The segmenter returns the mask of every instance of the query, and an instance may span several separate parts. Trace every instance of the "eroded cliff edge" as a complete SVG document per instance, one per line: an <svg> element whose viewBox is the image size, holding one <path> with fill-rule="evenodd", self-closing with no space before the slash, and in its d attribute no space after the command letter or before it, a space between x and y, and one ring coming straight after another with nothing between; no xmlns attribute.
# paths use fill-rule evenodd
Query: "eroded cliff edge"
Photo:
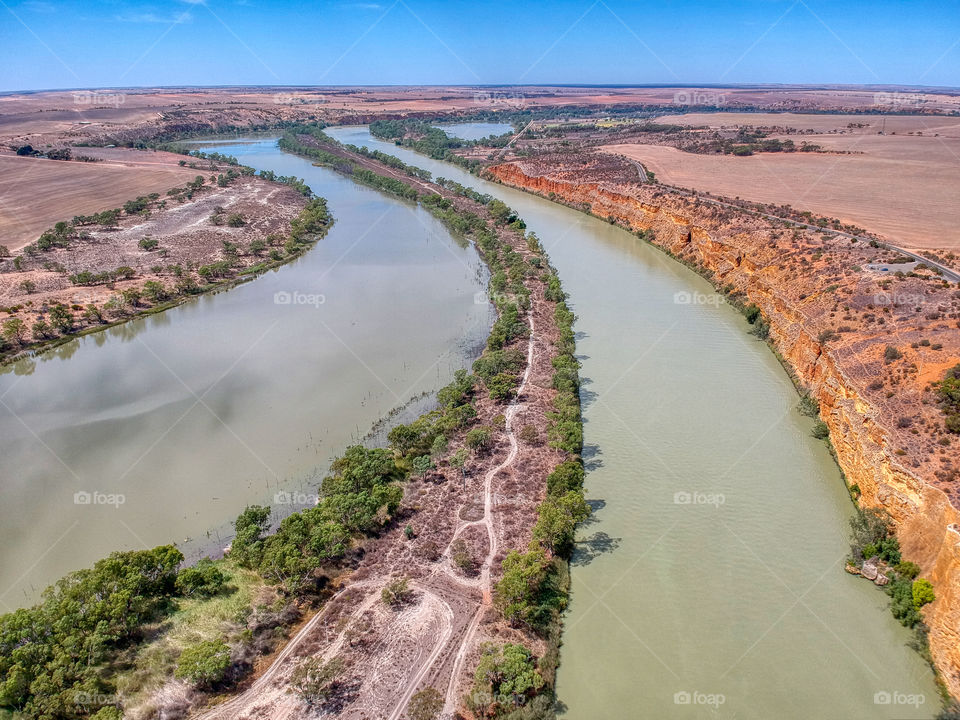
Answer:
<svg viewBox="0 0 960 720"><path fill-rule="evenodd" d="M890 261L889 251L861 242L779 224L757 216L626 180L636 172L623 161L589 160L571 170L569 158L540 159L495 165L487 171L495 180L551 198L637 231L648 231L646 238L678 259L704 272L715 285L759 307L769 326L769 339L802 386L817 400L848 485L859 492L861 505L885 508L895 521L904 556L918 563L935 586L937 600L924 610L933 659L950 693L960 698L960 520L957 509L956 439L941 431L942 421L930 386L960 359L958 323L960 294L933 274L922 271L894 278L865 270L872 263ZM892 362L884 352L893 346L901 356Z"/></svg>

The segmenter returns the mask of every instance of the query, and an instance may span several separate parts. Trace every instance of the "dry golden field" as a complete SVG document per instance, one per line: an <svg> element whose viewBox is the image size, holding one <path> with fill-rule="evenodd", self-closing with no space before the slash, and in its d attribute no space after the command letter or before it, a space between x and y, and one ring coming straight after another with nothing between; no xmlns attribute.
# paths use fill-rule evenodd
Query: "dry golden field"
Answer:
<svg viewBox="0 0 960 720"><path fill-rule="evenodd" d="M19 157L12 154L0 154L0 244L13 251L35 240L46 229L61 220L69 220L76 214L91 214L123 205L125 201L154 192L162 193L205 172L177 166L182 156L165 153L117 149L77 148L75 154L102 157L102 162L57 161L33 157Z"/></svg>
<svg viewBox="0 0 960 720"><path fill-rule="evenodd" d="M814 134L779 135L819 145L836 153L760 153L746 157L686 153L669 146L636 144L606 145L603 149L641 162L663 182L757 202L784 204L853 223L906 248L960 249L957 221L960 217L960 118L887 116L885 133L878 134L884 120L878 116L851 116L721 113L670 117L670 122L728 128L746 124L769 127L789 127L817 130ZM847 128L848 123L865 124L865 128Z"/></svg>

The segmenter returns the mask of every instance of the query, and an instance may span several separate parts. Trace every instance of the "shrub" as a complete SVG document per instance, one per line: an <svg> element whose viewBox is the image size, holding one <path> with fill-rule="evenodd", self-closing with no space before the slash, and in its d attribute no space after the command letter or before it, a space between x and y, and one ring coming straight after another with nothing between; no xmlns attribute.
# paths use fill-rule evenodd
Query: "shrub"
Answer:
<svg viewBox="0 0 960 720"><path fill-rule="evenodd" d="M884 361L888 364L894 361L903 357L902 353L896 348L894 346L888 345L884 351Z"/></svg>
<svg viewBox="0 0 960 720"><path fill-rule="evenodd" d="M236 228L242 227L246 225L246 222L242 215L237 213L233 213L228 216L226 223L229 227Z"/></svg>
<svg viewBox="0 0 960 720"><path fill-rule="evenodd" d="M475 564L473 559L465 542L462 538L458 538L451 546L451 558L453 562L460 570L466 574L472 574L475 569Z"/></svg>
<svg viewBox="0 0 960 720"><path fill-rule="evenodd" d="M400 578L390 582L382 589L381 594L382 601L386 604L392 607L398 607L406 603L412 597L412 591L409 586L409 580L406 578Z"/></svg>
<svg viewBox="0 0 960 720"><path fill-rule="evenodd" d="M311 707L321 704L328 699L341 683L345 670L345 663L339 658L334 658L327 662L318 657L313 657L305 660L296 667L291 675L290 682L291 691L297 695Z"/></svg>
<svg viewBox="0 0 960 720"><path fill-rule="evenodd" d="M910 561L902 561L896 565L895 569L897 573L907 578L912 579L916 578L920 571L920 569L918 565Z"/></svg>
<svg viewBox="0 0 960 720"><path fill-rule="evenodd" d="M138 242L138 246L142 249L147 251L151 251L156 249L159 245L159 240L152 238L148 237L144 237Z"/></svg>
<svg viewBox="0 0 960 720"><path fill-rule="evenodd" d="M925 605L935 600L935 593L932 585L928 580L920 578L912 583L912 595L914 606L918 610Z"/></svg>
<svg viewBox="0 0 960 720"><path fill-rule="evenodd" d="M533 445L539 443L539 435L535 426L529 424L523 426L518 433L518 438L523 442L529 445Z"/></svg>
<svg viewBox="0 0 960 720"><path fill-rule="evenodd" d="M937 386L937 397L941 410L945 416L945 426L948 432L960 434L960 363L946 371L944 378Z"/></svg>
<svg viewBox="0 0 960 720"><path fill-rule="evenodd" d="M444 706L444 697L436 688L430 687L415 693L411 699L407 707L407 715L410 720L436 720L439 718Z"/></svg>
<svg viewBox="0 0 960 720"><path fill-rule="evenodd" d="M913 582L907 579L899 578L886 585L886 592L891 596L891 611L895 618L906 627L914 627L923 620L913 600Z"/></svg>
<svg viewBox="0 0 960 720"><path fill-rule="evenodd" d="M812 431L811 431L814 438L824 440L829 438L829 427L823 421L817 421L814 425Z"/></svg>
<svg viewBox="0 0 960 720"><path fill-rule="evenodd" d="M230 649L222 640L218 639L199 643L186 649L182 652L178 661L175 676L200 687L210 687L223 679L230 665Z"/></svg>
<svg viewBox="0 0 960 720"><path fill-rule="evenodd" d="M818 417L820 409L818 401L808 394L804 394L799 401L798 408L801 414L811 417Z"/></svg>
<svg viewBox="0 0 960 720"><path fill-rule="evenodd" d="M467 432L466 439L467 446L476 451L479 451L489 446L491 439L491 432L489 428L481 427L476 427Z"/></svg>
<svg viewBox="0 0 960 720"><path fill-rule="evenodd" d="M203 558L195 566L183 569L178 573L175 585L177 592L186 596L207 597L215 595L221 591L225 583L225 576L210 558Z"/></svg>

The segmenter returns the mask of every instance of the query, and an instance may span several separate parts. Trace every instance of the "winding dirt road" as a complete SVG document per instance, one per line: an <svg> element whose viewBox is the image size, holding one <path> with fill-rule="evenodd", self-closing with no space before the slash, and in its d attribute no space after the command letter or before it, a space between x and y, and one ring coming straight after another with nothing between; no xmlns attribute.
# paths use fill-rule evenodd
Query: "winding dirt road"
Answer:
<svg viewBox="0 0 960 720"><path fill-rule="evenodd" d="M532 372L537 331L532 313L527 315L530 334L527 345L526 367L515 398L505 412L504 433L509 442L509 450L501 462L486 472L483 483L483 518L478 520L459 520L450 540L431 574L410 584L419 596L420 617L419 634L385 633L391 648L377 647L372 655L399 654L398 645L430 648L422 660L412 659L411 674L394 688L378 681L375 697L357 703L364 716L401 720L412 696L426 685L427 680L440 687L446 687L444 717L452 717L458 705L458 689L484 613L493 604L491 570L500 547L494 521L495 508L493 488L496 477L516 462L520 449L513 426L514 417L524 406L524 393ZM307 711L300 701L285 691L292 668L305 657L316 656L329 660L342 650L349 631L378 607L381 590L391 579L391 574L380 574L351 584L334 595L320 611L292 638L266 671L241 694L215 707L194 716L194 720L240 720L246 718L291 718L304 716ZM488 550L480 569L479 578L464 577L455 571L450 561L453 544L466 529L477 526L483 527L487 535ZM336 600L348 592L364 594L348 616L340 620L336 636L319 652L312 646L322 633L323 624ZM460 617L471 617L468 623L456 622L458 608ZM393 697L381 697L384 691Z"/></svg>

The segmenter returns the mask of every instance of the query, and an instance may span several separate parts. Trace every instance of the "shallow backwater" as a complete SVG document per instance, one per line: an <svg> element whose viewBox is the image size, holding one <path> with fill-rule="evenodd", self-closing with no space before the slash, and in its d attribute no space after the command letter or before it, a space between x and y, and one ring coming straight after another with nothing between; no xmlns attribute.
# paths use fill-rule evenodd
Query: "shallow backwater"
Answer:
<svg viewBox="0 0 960 720"><path fill-rule="evenodd" d="M573 598L564 633L558 691L571 720L694 718L829 720L932 718L939 708L931 670L907 644L912 636L891 617L884 593L843 571L851 506L838 471L824 444L811 438L812 421L796 412L798 396L771 352L746 333L748 326L737 312L721 303L706 281L623 230L529 194L482 181L455 167L373 139L364 128L329 128L325 131L341 141L378 148L435 173L504 199L542 239L577 312L578 348L582 363L588 497L597 506L593 520L582 528L572 574Z"/></svg>
<svg viewBox="0 0 960 720"><path fill-rule="evenodd" d="M442 124L435 126L444 130L448 135L462 139L471 141L486 138L492 136L498 136L509 132L513 129L510 124L502 123L454 123L450 124Z"/></svg>
<svg viewBox="0 0 960 720"><path fill-rule="evenodd" d="M201 298L170 311L80 339L50 353L0 370L0 480L0 612L32 602L45 585L118 549L135 549L192 538L185 548L222 547L227 541L228 525L248 503L274 504L279 515L307 502L333 456L368 432L377 420L412 397L441 387L482 348L492 318L490 306L475 301L475 294L486 287L486 271L473 249L457 243L430 214L277 150L272 138L241 143L204 144L253 166L303 177L316 193L327 198L336 222L329 234L299 260L230 291Z"/></svg>

